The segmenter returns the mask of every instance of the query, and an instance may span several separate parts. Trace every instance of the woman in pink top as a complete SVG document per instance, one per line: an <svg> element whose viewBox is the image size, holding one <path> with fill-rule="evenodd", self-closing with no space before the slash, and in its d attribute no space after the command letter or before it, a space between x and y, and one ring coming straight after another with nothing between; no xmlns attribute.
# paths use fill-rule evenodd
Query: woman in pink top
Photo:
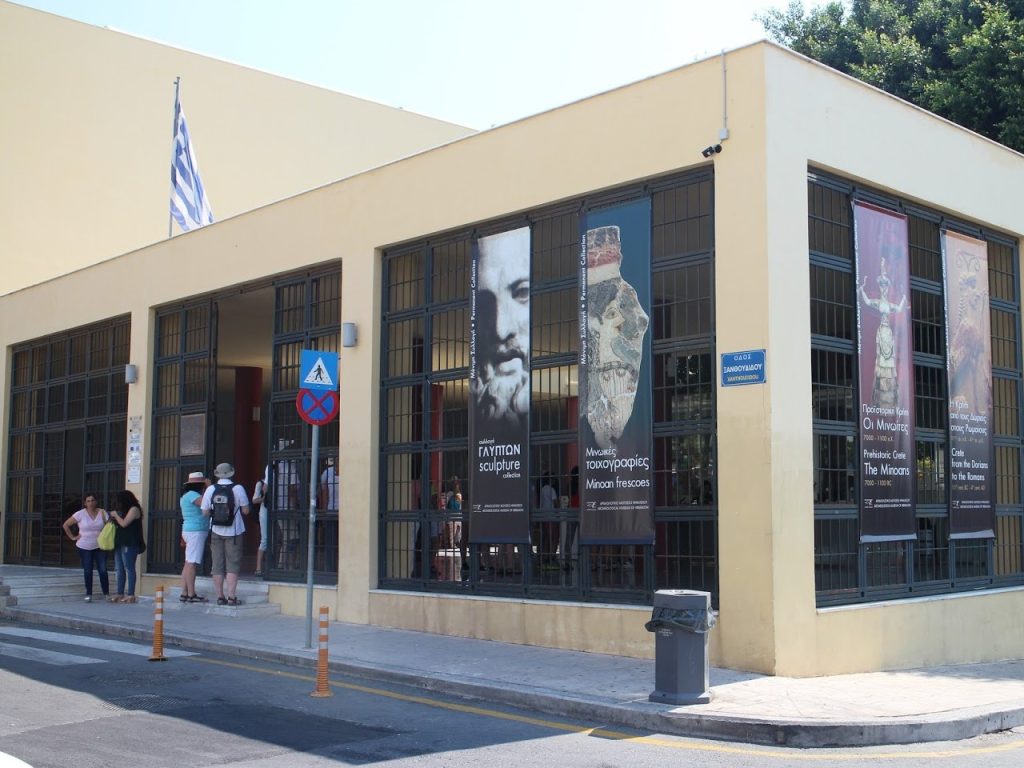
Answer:
<svg viewBox="0 0 1024 768"><path fill-rule="evenodd" d="M92 602L93 574L94 565L99 575L100 583L104 596L109 596L109 582L106 561L106 552L98 547L98 536L108 518L106 511L97 507L97 497L89 492L84 499L85 507L68 518L62 526L69 539L75 543L83 568L86 593L85 602ZM71 527L77 524L78 534L72 534Z"/></svg>

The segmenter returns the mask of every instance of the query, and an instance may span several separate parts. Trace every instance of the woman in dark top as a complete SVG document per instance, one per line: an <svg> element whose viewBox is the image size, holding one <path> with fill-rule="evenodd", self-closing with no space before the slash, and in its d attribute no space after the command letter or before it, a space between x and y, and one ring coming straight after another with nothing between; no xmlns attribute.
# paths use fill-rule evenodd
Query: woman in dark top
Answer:
<svg viewBox="0 0 1024 768"><path fill-rule="evenodd" d="M144 546L141 504L131 491L124 490L117 492L115 509L111 513L111 517L119 527L115 533L115 562L117 589L117 596L110 598L111 602L126 603L134 603L138 600L135 595L136 579L136 560Z"/></svg>

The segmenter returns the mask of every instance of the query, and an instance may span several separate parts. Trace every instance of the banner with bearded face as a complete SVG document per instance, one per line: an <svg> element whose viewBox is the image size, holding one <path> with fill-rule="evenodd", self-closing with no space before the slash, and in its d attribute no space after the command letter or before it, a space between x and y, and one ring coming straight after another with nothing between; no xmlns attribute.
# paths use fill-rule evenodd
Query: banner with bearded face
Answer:
<svg viewBox="0 0 1024 768"><path fill-rule="evenodd" d="M530 396L530 267L531 243L529 226L477 239L471 267L470 358L470 437L471 465L469 497L470 521L469 529L471 543L529 543L528 498L528 451Z"/></svg>

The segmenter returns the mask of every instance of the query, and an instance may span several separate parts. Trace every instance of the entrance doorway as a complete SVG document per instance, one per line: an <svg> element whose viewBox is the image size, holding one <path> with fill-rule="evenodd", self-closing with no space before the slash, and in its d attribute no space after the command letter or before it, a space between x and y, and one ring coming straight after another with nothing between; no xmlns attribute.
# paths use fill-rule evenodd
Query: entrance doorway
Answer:
<svg viewBox="0 0 1024 768"><path fill-rule="evenodd" d="M216 298L218 322L214 430L211 454L206 471L211 474L217 463L226 462L235 467L234 481L242 485L251 499L256 481L262 478L267 458L267 437L271 384L274 308L274 287L268 286L255 290ZM246 521L241 576L254 576L260 533L257 510L254 506Z"/></svg>
<svg viewBox="0 0 1024 768"><path fill-rule="evenodd" d="M299 420L295 407L301 349L337 351L340 344L340 266L302 274L281 276L272 283L238 289L158 310L154 395L149 572L180 573L183 555L180 545L180 488L189 471L202 471L210 477L217 463L228 462L235 467L234 481L243 485L250 499L256 482L268 472L270 484L267 544L262 577L284 581L305 581L307 557L310 462L309 428ZM319 583L336 583L338 546L336 459L339 433L337 422L320 429L320 466L315 470L325 490L318 495L318 518L314 538L314 579ZM258 511L254 508L246 522L241 576L255 577L257 554L261 541Z"/></svg>
<svg viewBox="0 0 1024 768"><path fill-rule="evenodd" d="M274 288L265 285L193 300L179 306L163 308L157 314L153 425L149 522L150 538L148 568L151 573L180 573L184 553L180 543L181 518L179 500L185 477L196 470L211 478L217 463L226 462L235 466L235 479L250 495L256 480L262 477L266 440L274 309ZM254 514L246 522L242 573L253 573L259 541L259 524ZM209 573L209 554L201 571Z"/></svg>

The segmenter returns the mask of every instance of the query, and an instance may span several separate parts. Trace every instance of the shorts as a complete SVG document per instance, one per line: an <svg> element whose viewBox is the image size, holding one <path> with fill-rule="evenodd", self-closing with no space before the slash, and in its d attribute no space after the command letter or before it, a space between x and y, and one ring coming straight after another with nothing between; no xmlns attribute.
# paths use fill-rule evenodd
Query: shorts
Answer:
<svg viewBox="0 0 1024 768"><path fill-rule="evenodd" d="M241 566L243 534L225 537L215 533L211 533L212 575L224 575L228 573L239 574Z"/></svg>
<svg viewBox="0 0 1024 768"><path fill-rule="evenodd" d="M203 557L206 539L209 531L186 531L181 534L186 544L185 551L185 563L201 564Z"/></svg>

